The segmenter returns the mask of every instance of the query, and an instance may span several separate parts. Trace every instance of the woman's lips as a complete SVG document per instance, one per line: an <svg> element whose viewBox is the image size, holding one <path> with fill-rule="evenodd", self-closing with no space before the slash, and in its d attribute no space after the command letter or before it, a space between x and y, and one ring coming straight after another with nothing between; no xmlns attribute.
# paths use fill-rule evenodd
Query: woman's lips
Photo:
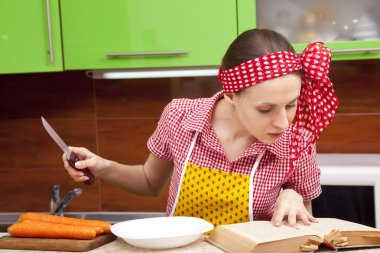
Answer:
<svg viewBox="0 0 380 253"><path fill-rule="evenodd" d="M275 139L280 138L281 137L283 133L268 133L269 136Z"/></svg>

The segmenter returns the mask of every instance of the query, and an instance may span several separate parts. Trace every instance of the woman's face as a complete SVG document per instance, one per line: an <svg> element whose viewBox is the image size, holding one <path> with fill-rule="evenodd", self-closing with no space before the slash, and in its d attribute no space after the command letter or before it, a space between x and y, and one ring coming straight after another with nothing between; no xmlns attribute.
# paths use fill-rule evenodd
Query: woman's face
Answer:
<svg viewBox="0 0 380 253"><path fill-rule="evenodd" d="M294 119L297 107L297 100L300 94L301 84L301 76L295 72L278 78L268 80L246 89L242 92L238 94L232 94L231 100L236 110L236 114L238 119L247 132L257 139L266 144L270 144L279 140L282 134L289 126Z"/></svg>

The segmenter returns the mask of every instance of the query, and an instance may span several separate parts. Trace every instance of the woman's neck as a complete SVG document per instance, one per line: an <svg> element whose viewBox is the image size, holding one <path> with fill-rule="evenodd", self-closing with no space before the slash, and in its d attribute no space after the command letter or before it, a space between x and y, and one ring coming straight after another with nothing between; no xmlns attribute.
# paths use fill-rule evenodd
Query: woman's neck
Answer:
<svg viewBox="0 0 380 253"><path fill-rule="evenodd" d="M229 160L231 161L235 159L241 155L249 146L257 140L256 138L249 133L241 123L237 115L234 107L224 99L220 99L215 106L212 118L212 127L220 142Z"/></svg>

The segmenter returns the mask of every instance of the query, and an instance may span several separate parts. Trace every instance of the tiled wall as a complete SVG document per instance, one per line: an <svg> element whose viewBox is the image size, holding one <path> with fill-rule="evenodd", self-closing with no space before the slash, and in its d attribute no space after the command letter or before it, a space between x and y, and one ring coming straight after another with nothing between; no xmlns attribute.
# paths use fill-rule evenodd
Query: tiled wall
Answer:
<svg viewBox="0 0 380 253"><path fill-rule="evenodd" d="M210 96L220 89L215 77L199 78L150 79L132 80L93 80L87 77L83 71L72 71L60 73L47 73L12 75L0 75L0 212L11 211L48 211L50 190L53 184L60 184L63 194L75 187L82 187L85 191L69 205L67 211L165 211L167 187L159 197L141 197L127 193L104 182L98 180L93 187L75 183L67 174L62 165L61 157L62 153L42 127L40 116L44 116L70 146L83 146L100 155L123 163L132 164L142 163L148 155L146 141L154 130L163 108L174 97L197 97ZM335 85L341 104L334 122L321 137L318 146L319 152L330 153L380 153L380 77L377 73L380 68L380 60L369 60L365 61L345 61L333 63L330 76Z"/></svg>

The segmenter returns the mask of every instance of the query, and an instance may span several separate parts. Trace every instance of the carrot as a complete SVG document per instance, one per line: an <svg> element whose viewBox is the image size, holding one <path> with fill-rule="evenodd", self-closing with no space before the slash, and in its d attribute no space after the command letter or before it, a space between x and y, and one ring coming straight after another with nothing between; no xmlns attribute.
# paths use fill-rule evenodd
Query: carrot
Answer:
<svg viewBox="0 0 380 253"><path fill-rule="evenodd" d="M56 216L47 214L37 213L28 212L20 215L18 219L19 222L27 220L36 221L41 221L51 223L59 224L87 226L101 227L104 233L109 233L110 231L111 224L109 222L97 220L89 220L73 218L68 217Z"/></svg>
<svg viewBox="0 0 380 253"><path fill-rule="evenodd" d="M8 229L8 233L16 237L37 237L44 238L77 239L94 239L96 236L96 231L93 227L72 225L55 224L51 223L36 221L24 221L13 224Z"/></svg>

